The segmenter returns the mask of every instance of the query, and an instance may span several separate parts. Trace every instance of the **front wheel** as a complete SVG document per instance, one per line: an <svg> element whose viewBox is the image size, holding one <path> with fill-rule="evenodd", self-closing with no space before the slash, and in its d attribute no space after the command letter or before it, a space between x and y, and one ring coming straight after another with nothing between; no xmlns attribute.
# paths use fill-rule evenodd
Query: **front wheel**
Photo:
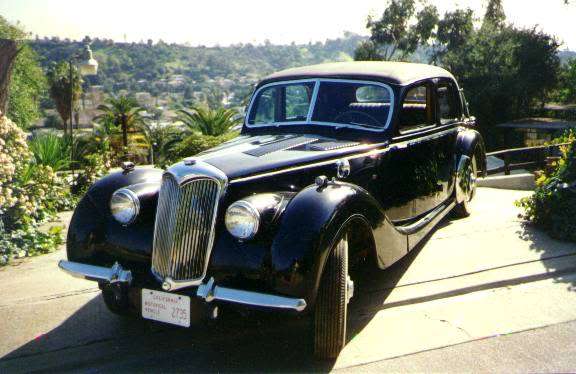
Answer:
<svg viewBox="0 0 576 374"><path fill-rule="evenodd" d="M122 316L127 316L131 314L128 299L126 293L119 290L116 291L109 288L102 288L102 295L104 302L110 312Z"/></svg>
<svg viewBox="0 0 576 374"><path fill-rule="evenodd" d="M322 359L333 359L337 357L345 345L346 341L347 309L347 304L353 293L353 284L348 275L348 243L346 234L344 233L339 238L330 253L322 275L315 309L314 352L316 357Z"/></svg>

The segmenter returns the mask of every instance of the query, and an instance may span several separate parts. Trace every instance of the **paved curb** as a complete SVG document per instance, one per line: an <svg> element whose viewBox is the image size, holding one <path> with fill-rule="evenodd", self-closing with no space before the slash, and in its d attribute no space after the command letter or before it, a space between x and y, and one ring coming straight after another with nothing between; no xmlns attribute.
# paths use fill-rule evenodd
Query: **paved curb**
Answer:
<svg viewBox="0 0 576 374"><path fill-rule="evenodd" d="M477 179L477 187L485 187L502 189L519 190L535 190L535 178L533 174L527 173L510 175L498 176L494 176L483 178Z"/></svg>

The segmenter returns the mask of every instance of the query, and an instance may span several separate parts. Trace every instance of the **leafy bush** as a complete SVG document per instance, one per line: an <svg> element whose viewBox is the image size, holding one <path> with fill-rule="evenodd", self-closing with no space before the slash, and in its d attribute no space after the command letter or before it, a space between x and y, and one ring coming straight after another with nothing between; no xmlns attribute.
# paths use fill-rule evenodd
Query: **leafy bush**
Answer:
<svg viewBox="0 0 576 374"><path fill-rule="evenodd" d="M69 138L59 136L51 133L47 133L34 137L29 143L29 147L33 154L35 161L37 164L51 167L54 171L62 170L69 166L70 162L70 142Z"/></svg>
<svg viewBox="0 0 576 374"><path fill-rule="evenodd" d="M173 163L180 161L181 159L195 155L201 152L214 147L237 136L237 133L233 132L219 136L191 135L172 148L169 153L163 161L164 162L158 166L165 167Z"/></svg>
<svg viewBox="0 0 576 374"><path fill-rule="evenodd" d="M557 163L555 169L549 174L544 173L537 181L537 188L532 196L522 199L517 202L518 206L524 209L524 217L547 232L552 237L563 240L576 241L576 199L576 143L572 143L572 145L563 149L563 156Z"/></svg>
<svg viewBox="0 0 576 374"><path fill-rule="evenodd" d="M53 227L46 233L39 231L34 225L30 225L10 232L5 231L0 228L0 266L8 263L11 257L18 258L32 256L51 252L63 243L62 234L62 227L58 226Z"/></svg>

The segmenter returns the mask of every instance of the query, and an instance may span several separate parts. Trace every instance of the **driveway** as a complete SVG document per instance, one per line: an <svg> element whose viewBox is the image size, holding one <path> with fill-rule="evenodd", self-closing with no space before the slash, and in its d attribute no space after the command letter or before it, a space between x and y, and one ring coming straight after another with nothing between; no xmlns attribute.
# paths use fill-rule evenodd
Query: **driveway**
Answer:
<svg viewBox="0 0 576 374"><path fill-rule="evenodd" d="M574 371L576 367L576 346L566 345L571 331L576 331L576 248L574 244L555 241L523 223L513 203L516 199L526 196L526 192L483 188L478 191L474 215L465 219L445 220L427 240L404 259L386 271L368 275L360 281L351 304L350 342L335 362L317 362L310 355L310 324L308 318L295 319L274 313L238 314L224 310L220 321L183 329L143 320L125 320L110 314L106 309L94 283L72 278L58 271L55 263L66 255L61 251L0 269L0 371L123 370L151 371L327 371L331 370L402 371L452 371L473 370ZM562 352L562 360L551 352Z"/></svg>

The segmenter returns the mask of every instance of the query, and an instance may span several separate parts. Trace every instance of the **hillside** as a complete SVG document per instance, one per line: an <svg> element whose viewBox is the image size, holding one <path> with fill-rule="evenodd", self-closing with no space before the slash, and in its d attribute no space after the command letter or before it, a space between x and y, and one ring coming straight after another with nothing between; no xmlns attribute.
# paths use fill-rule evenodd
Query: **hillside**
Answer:
<svg viewBox="0 0 576 374"><path fill-rule="evenodd" d="M88 86L101 86L106 93L115 93L125 90L132 93L140 92L149 93L151 97L170 95L177 101L188 100L205 100L213 95L230 105L240 105L249 93L253 84L260 78L272 72L291 67L333 61L351 60L357 43L364 38L347 32L343 38L310 44L275 45L268 43L261 45L242 44L224 47L191 47L160 42L156 43L115 43L111 40L93 39L91 45L95 57L99 63L99 71L97 76L85 79ZM71 54L81 48L83 43L53 38L33 40L31 44L40 57L43 68L54 62L67 60Z"/></svg>

